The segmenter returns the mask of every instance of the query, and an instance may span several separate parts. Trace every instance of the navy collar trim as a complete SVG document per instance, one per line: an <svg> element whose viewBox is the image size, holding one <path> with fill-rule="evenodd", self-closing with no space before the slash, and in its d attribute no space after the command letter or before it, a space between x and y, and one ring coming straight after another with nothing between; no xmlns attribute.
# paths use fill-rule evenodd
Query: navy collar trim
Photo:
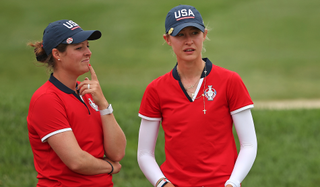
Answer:
<svg viewBox="0 0 320 187"><path fill-rule="evenodd" d="M203 71L201 77L202 78L206 77L205 76L205 72L204 74L205 68L207 72L207 76L209 75L212 69L212 62L207 58L203 58L204 63L205 61L205 66L206 66ZM180 77L177 70L177 65L179 64L176 64L172 71L172 74L175 79L179 81L180 81Z"/></svg>
<svg viewBox="0 0 320 187"><path fill-rule="evenodd" d="M51 73L49 80L50 82L60 90L68 94L72 94L81 102L85 105L87 109L89 114L91 114L89 109L88 107L80 97L75 91L71 89L66 86L53 76L53 73ZM77 85L75 86L78 86L78 82Z"/></svg>
<svg viewBox="0 0 320 187"><path fill-rule="evenodd" d="M71 89L66 86L53 76L53 73L51 73L49 80L52 84L62 91L68 94L72 94L77 95L74 90Z"/></svg>

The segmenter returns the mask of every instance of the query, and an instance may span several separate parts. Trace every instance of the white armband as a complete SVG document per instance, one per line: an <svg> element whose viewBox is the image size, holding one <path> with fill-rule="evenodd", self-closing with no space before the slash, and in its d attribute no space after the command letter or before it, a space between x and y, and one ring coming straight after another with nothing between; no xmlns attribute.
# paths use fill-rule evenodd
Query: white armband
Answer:
<svg viewBox="0 0 320 187"><path fill-rule="evenodd" d="M113 109L111 104L110 103L107 109L100 110L100 115L102 116L103 115L107 115L113 113Z"/></svg>
<svg viewBox="0 0 320 187"><path fill-rule="evenodd" d="M167 183L171 182L166 178L165 178L161 180L156 187L164 187Z"/></svg>

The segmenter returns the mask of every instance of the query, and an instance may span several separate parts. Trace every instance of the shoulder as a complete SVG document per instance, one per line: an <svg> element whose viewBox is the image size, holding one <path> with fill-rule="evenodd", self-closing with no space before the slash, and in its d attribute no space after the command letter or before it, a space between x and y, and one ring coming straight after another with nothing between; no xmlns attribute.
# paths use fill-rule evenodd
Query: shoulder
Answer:
<svg viewBox="0 0 320 187"><path fill-rule="evenodd" d="M47 81L47 82L37 89L32 96L30 103L30 107L32 107L36 104L39 104L43 106L53 102L54 101L56 101L59 97L59 91L51 82Z"/></svg>
<svg viewBox="0 0 320 187"><path fill-rule="evenodd" d="M237 72L221 67L213 64L212 67L212 69L209 75L213 75L210 77L216 80L223 81L240 81L242 80L240 76Z"/></svg>
<svg viewBox="0 0 320 187"><path fill-rule="evenodd" d="M36 99L43 96L44 95L45 95L55 92L54 89L54 88L53 84L49 81L48 81L45 83L40 87L36 90L32 96L32 99Z"/></svg>
<svg viewBox="0 0 320 187"><path fill-rule="evenodd" d="M152 81L148 84L147 89L150 88L156 88L160 86L162 86L172 81L173 77L172 75L172 71L171 71L167 73L161 76L160 76Z"/></svg>
<svg viewBox="0 0 320 187"><path fill-rule="evenodd" d="M238 74L235 72L220 66L214 64L207 58L203 58L203 59L206 63L206 70L210 72L209 73L208 75L211 75L215 77L219 76L219 77L223 76L221 77L229 77L235 75L233 74Z"/></svg>
<svg viewBox="0 0 320 187"><path fill-rule="evenodd" d="M230 75L234 75L232 74L237 73L233 71L222 67L214 64L212 64L212 71L214 71L216 73Z"/></svg>

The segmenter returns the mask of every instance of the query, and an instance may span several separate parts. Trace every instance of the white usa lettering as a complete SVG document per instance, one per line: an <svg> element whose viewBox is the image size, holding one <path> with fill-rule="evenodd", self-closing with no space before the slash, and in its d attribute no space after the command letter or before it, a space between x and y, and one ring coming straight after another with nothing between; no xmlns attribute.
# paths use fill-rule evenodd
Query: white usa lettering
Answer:
<svg viewBox="0 0 320 187"><path fill-rule="evenodd" d="M71 20L70 20L65 23L63 25L70 29L76 26L77 26L79 25Z"/></svg>
<svg viewBox="0 0 320 187"><path fill-rule="evenodd" d="M183 9L181 10L177 11L179 12L174 12L175 17L176 19L181 17L182 15L182 17L191 16L195 16L191 9L186 10L188 9Z"/></svg>

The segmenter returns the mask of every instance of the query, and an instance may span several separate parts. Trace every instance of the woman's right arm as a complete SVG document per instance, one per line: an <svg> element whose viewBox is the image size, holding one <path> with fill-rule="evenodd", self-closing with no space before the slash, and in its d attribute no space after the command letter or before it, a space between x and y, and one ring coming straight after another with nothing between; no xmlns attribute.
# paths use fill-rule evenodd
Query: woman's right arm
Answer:
<svg viewBox="0 0 320 187"><path fill-rule="evenodd" d="M72 131L65 131L67 132L62 132L54 135L48 138L47 140L49 144L55 152L67 167L71 170L77 173L85 175L93 175L107 173L111 173L112 169L111 165L106 161L104 159L100 159L93 156L87 152L82 150L79 145ZM114 162L107 160L112 164L114 168L112 174L118 173L121 168L120 162Z"/></svg>
<svg viewBox="0 0 320 187"><path fill-rule="evenodd" d="M156 186L156 185L161 179L165 177L156 161L154 154L155 147L159 129L160 121L158 120L150 120L142 119L141 122L139 133L138 149L138 153L137 157L139 166L141 170L152 185ZM173 187L175 186L171 183L167 183L164 187Z"/></svg>

